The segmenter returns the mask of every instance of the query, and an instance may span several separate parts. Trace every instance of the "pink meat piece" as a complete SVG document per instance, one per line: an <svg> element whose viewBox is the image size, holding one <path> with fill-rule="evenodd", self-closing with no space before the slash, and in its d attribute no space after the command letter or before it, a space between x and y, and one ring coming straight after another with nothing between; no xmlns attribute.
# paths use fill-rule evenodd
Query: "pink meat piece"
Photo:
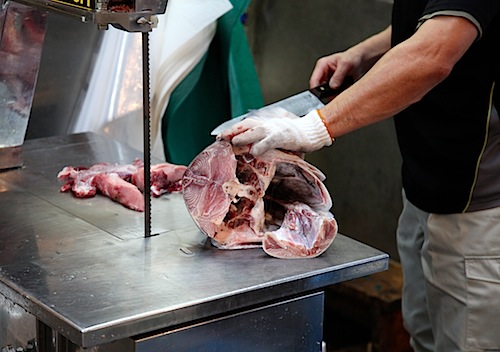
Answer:
<svg viewBox="0 0 500 352"><path fill-rule="evenodd" d="M223 238L227 237L224 230L224 222L226 215L231 208L234 208L233 203L240 188L240 183L236 177L236 167L237 163L235 155L229 143L215 143L210 147L201 152L191 163L184 174L183 183L183 196L187 207L193 219L199 228L209 236L213 238L218 236ZM245 231L241 230L240 235L241 239L237 242L243 246L247 243L260 242L260 239L251 231ZM225 243L222 238L220 243ZM217 163L212 161L217 159Z"/></svg>
<svg viewBox="0 0 500 352"><path fill-rule="evenodd" d="M300 203L285 206L287 210L280 228L274 231L270 231L265 233L263 241L263 250L271 256L279 258L309 258L316 257L323 253L331 244L335 237L338 229L337 224L332 214L328 212L316 212L308 206ZM315 237L310 235L315 233Z"/></svg>
<svg viewBox="0 0 500 352"><path fill-rule="evenodd" d="M83 198L92 197L99 191L103 194L131 209L139 211L144 211L144 198L142 194L144 187L144 164L142 160L137 159L131 164L116 164L102 163L96 164L88 168L84 167L79 167L65 166L58 174L58 179L65 182L60 189L61 192L66 192L71 190L76 197ZM167 163L161 163L151 166L151 194L157 197L165 193L178 192L182 190L181 182L186 166Z"/></svg>
<svg viewBox="0 0 500 352"><path fill-rule="evenodd" d="M134 185L121 178L118 174L112 173L100 173L94 176L94 182L96 186L103 194L125 206L133 210L144 212L144 197L140 190Z"/></svg>
<svg viewBox="0 0 500 352"><path fill-rule="evenodd" d="M83 198L95 196L97 190L94 181L95 175L113 173L125 180L129 180L131 177L143 163L137 159L134 163L121 165L117 164L100 163L92 166L90 168L66 166L58 173L57 178L65 182L59 191L64 192L71 190L76 197Z"/></svg>
<svg viewBox="0 0 500 352"><path fill-rule="evenodd" d="M172 193L179 192L183 189L181 183L183 175L187 166L168 163L161 163L151 166L151 183L150 187L152 196L158 197L165 193ZM131 182L137 186L142 192L144 189L144 168L141 167L132 175Z"/></svg>
<svg viewBox="0 0 500 352"><path fill-rule="evenodd" d="M315 257L325 251L332 242L337 232L336 222L329 210L332 206L330 194L323 183L325 176L321 171L295 154L273 149L256 158L248 153L248 148L233 148L229 142L218 141L209 146L196 157L187 168L183 180L183 194L187 209L200 230L212 239L212 243L219 248L228 249L248 248L265 245L266 253L281 258ZM274 242L281 246L279 251L273 250ZM299 227L308 231L297 231Z"/></svg>

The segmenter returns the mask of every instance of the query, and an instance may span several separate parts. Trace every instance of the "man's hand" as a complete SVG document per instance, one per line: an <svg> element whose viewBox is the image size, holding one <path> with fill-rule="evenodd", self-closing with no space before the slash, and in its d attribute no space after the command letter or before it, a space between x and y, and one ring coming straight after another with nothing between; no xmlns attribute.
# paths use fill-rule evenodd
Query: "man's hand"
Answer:
<svg viewBox="0 0 500 352"><path fill-rule="evenodd" d="M352 47L345 51L332 54L321 58L317 61L310 78L309 85L312 88L324 83L329 83L330 87L334 88L338 88L349 75L356 81L368 71L380 57L390 49L392 29L389 25L385 30Z"/></svg>
<svg viewBox="0 0 500 352"><path fill-rule="evenodd" d="M312 111L303 117L300 118L281 108L268 109L267 114L272 113L273 118L267 119L260 119L258 115L254 118L250 117L235 125L220 134L217 138L229 141L236 146L240 146L251 145L250 153L254 155L260 155L270 149L281 149L300 152L311 152L332 144L332 139L324 123L319 115L317 110Z"/></svg>

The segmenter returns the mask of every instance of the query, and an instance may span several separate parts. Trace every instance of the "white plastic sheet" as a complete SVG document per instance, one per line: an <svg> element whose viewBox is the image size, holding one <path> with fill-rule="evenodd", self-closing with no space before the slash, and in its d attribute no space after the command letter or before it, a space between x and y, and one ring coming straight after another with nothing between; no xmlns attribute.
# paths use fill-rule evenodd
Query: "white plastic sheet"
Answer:
<svg viewBox="0 0 500 352"><path fill-rule="evenodd" d="M106 31L97 57L87 93L72 133L88 131L100 133L125 143L139 150L143 150L142 117L142 59L141 34L127 32L111 28ZM197 64L206 52L215 33L217 19L230 10L232 6L229 0L169 0L165 14L159 16L158 26L150 33L150 63L152 100L151 105L151 117L152 155L164 161L163 145L161 138L161 118L165 112L170 95L175 88Z"/></svg>

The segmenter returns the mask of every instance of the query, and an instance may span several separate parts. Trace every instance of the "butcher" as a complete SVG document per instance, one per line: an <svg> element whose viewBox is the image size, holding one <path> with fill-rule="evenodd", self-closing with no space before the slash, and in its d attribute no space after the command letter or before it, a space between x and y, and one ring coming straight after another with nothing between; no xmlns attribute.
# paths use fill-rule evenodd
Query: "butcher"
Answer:
<svg viewBox="0 0 500 352"><path fill-rule="evenodd" d="M397 230L398 250L404 274L403 303L404 324L411 336L411 344L415 351L500 351L500 334L498 328L500 309L500 125L497 109L500 105L500 93L495 81L500 77L500 0L394 0L392 23L387 28L346 50L318 59L310 78L311 87L326 82L335 89L348 77L355 78L355 83L323 108L311 112L299 120L277 117L264 121L247 119L223 132L219 137L236 145L251 145L251 153L256 156L274 148L311 152L330 145L345 134L393 116L402 157L403 207Z"/></svg>

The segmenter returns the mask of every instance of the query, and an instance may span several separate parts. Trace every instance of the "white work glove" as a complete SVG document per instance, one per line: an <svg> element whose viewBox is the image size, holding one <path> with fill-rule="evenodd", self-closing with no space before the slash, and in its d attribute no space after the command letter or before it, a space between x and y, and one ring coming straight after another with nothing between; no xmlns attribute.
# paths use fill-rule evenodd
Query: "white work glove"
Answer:
<svg viewBox="0 0 500 352"><path fill-rule="evenodd" d="M331 145L333 141L328 131L317 110L313 110L303 117L300 118L284 109L277 108L271 110L273 118L267 119L250 117L236 124L219 135L218 139L230 141L234 146L240 146L251 145L250 153L254 155L260 155L270 149L276 148L293 151L302 152L311 152Z"/></svg>

